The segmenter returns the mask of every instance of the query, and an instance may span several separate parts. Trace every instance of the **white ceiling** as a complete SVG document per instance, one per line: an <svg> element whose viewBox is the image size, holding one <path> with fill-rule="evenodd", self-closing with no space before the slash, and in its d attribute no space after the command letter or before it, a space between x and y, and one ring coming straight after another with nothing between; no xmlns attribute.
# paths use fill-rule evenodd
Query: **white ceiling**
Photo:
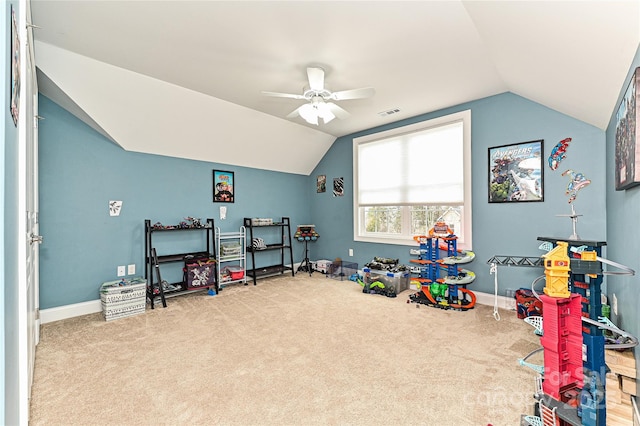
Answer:
<svg viewBox="0 0 640 426"><path fill-rule="evenodd" d="M32 0L32 22L41 28L34 31L41 92L73 112L128 150L194 158L180 152L199 150L199 159L295 173L309 174L336 137L500 93L512 92L602 129L606 127L640 41L640 2L634 1L151 1L75 1ZM320 65L326 70L326 86L334 91L373 86L377 94L371 99L339 101L339 105L351 113L349 118L314 127L298 118L287 120L286 116L304 101L262 96L261 91L303 93L308 65ZM148 88L164 95L152 97L155 123L136 120L117 115L120 108L96 105L96 100L107 98L100 90L118 90L124 79L136 82L133 88ZM198 121L181 118L183 127L194 127L186 140L175 141L175 133L163 126L177 126L176 120L166 120L162 108L176 112L175 100L198 106ZM203 145L221 135L229 135L227 155ZM156 135L135 129L136 124L159 127ZM400 112L384 117L378 113L397 108ZM172 135L173 140L158 141L165 135ZM296 157L283 160L283 151ZM134 107L148 109L143 102ZM270 150L255 148L266 144ZM111 70L103 75L98 69Z"/></svg>

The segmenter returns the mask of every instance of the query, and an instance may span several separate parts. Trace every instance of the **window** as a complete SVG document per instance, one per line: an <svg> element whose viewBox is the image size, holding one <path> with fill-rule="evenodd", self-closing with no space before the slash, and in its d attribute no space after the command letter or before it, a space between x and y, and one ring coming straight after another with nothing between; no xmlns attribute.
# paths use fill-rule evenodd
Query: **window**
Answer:
<svg viewBox="0 0 640 426"><path fill-rule="evenodd" d="M354 139L354 240L359 241L392 244L415 245L414 236L427 234L437 221L446 222L458 237L458 248L471 249L471 111L462 112Z"/></svg>

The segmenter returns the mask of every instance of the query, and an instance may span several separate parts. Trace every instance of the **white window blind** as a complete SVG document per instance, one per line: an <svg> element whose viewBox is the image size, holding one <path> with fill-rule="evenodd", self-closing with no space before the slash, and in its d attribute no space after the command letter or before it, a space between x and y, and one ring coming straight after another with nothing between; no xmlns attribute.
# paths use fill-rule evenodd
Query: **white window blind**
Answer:
<svg viewBox="0 0 640 426"><path fill-rule="evenodd" d="M458 121L449 124L358 144L358 206L404 205L419 204L456 204L464 202L463 133L463 121Z"/></svg>

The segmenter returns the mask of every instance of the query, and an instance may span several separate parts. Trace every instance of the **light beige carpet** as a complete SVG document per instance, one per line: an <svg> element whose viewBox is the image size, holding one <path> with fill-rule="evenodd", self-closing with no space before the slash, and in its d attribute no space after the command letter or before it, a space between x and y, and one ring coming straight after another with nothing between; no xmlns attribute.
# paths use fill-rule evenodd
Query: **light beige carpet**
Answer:
<svg viewBox="0 0 640 426"><path fill-rule="evenodd" d="M203 292L170 299L166 309L147 310L145 314L106 323L99 313L44 325L37 352L31 408L31 425L484 425L502 426L519 425L521 413L533 413L534 372L516 361L540 346L531 326L516 318L515 312L500 310L501 321L494 320L490 306L479 306L467 312L447 311L407 302L411 289L394 298L363 294L358 283L333 280L317 273L310 277L300 272L296 277L282 276L259 281L257 286L232 285L213 297Z"/></svg>

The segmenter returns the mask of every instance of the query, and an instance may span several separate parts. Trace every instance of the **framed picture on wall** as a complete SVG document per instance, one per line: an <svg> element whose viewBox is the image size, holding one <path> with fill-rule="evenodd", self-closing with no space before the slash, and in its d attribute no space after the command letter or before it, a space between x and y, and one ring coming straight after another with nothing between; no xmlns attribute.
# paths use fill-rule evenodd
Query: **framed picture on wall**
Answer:
<svg viewBox="0 0 640 426"><path fill-rule="evenodd" d="M339 197L344 195L344 180L343 176L338 178L334 178L333 183L333 196L335 197Z"/></svg>
<svg viewBox="0 0 640 426"><path fill-rule="evenodd" d="M326 175L318 175L317 178L317 193L322 193L326 192Z"/></svg>
<svg viewBox="0 0 640 426"><path fill-rule="evenodd" d="M638 100L640 97L640 89L637 88L640 83L640 67L637 67L633 74L616 113L615 148L615 190L623 190L640 184L640 149L638 137L640 133L638 126L640 122L638 119Z"/></svg>
<svg viewBox="0 0 640 426"><path fill-rule="evenodd" d="M532 202L544 202L543 181L544 176L543 161L543 140L531 141L488 148L488 163L489 177L488 181L489 203Z"/></svg>
<svg viewBox="0 0 640 426"><path fill-rule="evenodd" d="M234 179L234 172L213 170L213 202L233 203L235 198Z"/></svg>

